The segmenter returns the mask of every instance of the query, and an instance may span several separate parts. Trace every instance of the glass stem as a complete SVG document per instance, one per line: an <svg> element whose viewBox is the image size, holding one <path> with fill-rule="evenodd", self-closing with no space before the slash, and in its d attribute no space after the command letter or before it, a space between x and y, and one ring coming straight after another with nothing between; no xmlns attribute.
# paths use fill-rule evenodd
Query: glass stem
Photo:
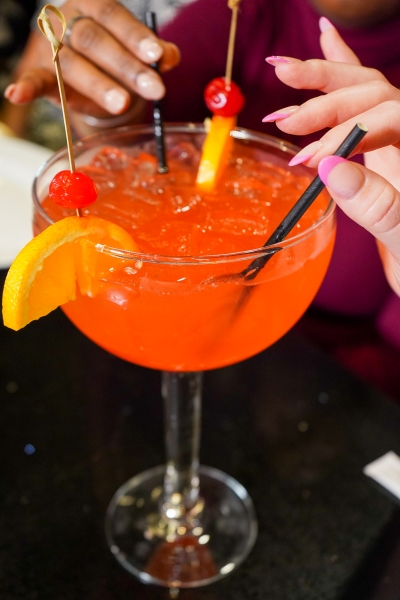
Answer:
<svg viewBox="0 0 400 600"><path fill-rule="evenodd" d="M166 441L166 454L167 462L164 486L163 510L167 518L179 519L194 510L199 500L199 478L198 474L201 412L202 372L162 372L162 395L164 400Z"/></svg>

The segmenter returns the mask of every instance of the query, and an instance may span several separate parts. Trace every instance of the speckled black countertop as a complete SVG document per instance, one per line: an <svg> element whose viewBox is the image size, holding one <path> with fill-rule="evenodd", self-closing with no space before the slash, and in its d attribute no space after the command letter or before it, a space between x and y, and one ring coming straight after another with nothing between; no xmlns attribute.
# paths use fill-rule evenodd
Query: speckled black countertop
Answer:
<svg viewBox="0 0 400 600"><path fill-rule="evenodd" d="M392 449L400 454L400 408L348 373L305 342L295 331L267 351L238 365L205 374L201 462L226 471L245 485L254 501L261 529L254 550L243 566L220 582L202 589L180 592L183 600L399 600L400 581L395 582L400 570L400 519L398 504L362 474L362 466ZM0 328L0 414L1 473L0 600L167 600L168 590L143 585L122 570L110 554L103 533L104 512L115 490L131 476L163 461L162 406L159 390L160 374L121 361L98 348L77 331L59 310L18 333Z"/></svg>

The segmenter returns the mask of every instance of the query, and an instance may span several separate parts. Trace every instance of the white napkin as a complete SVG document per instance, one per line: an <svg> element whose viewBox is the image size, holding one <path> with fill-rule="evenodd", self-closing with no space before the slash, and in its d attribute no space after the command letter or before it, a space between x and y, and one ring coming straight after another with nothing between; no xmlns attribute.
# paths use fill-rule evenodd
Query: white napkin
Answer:
<svg viewBox="0 0 400 600"><path fill-rule="evenodd" d="M391 451L381 457L370 463L363 468L363 473L376 481L400 500L400 456Z"/></svg>

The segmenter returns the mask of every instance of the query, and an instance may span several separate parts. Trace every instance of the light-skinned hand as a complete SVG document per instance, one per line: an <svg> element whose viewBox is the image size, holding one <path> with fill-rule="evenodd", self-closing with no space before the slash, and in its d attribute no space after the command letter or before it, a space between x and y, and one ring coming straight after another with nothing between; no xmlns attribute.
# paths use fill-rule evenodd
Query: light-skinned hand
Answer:
<svg viewBox="0 0 400 600"><path fill-rule="evenodd" d="M361 66L357 57L345 43L337 31L326 19L321 18L321 46L326 60L301 61L291 57L269 57L268 62L276 67L276 74L285 84L298 89L313 89L323 91L325 95L314 98L299 106L285 107L266 117L265 121L275 121L277 126L286 134L305 135L327 128L331 128L320 140L303 148L291 163L295 164L304 163L313 168L319 168L319 173L335 201L348 216L376 237L388 280L394 291L400 296L400 91L389 83L380 71ZM364 153L365 167L342 159L333 158L332 154L357 122L365 124L369 131L357 149L357 153Z"/></svg>

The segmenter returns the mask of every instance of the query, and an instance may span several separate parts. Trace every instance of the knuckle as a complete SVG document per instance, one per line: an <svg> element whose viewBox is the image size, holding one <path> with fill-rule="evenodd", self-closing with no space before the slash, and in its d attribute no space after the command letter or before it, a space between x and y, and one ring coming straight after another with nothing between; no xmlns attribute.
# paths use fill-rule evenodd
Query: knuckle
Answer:
<svg viewBox="0 0 400 600"><path fill-rule="evenodd" d="M391 99L386 101L381 104L381 108L384 114L388 114L392 120L392 126L397 127L398 120L400 116L400 100Z"/></svg>
<svg viewBox="0 0 400 600"><path fill-rule="evenodd" d="M369 68L367 69L370 75L372 80L374 80L378 83L379 82L388 84L387 80L386 79L382 73L377 69L373 68Z"/></svg>
<svg viewBox="0 0 400 600"><path fill-rule="evenodd" d="M106 21L113 18L116 14L120 11L121 7L115 0L103 0L98 7L98 16L101 21Z"/></svg>
<svg viewBox="0 0 400 600"><path fill-rule="evenodd" d="M323 90L327 87L330 82L329 71L328 73L326 61L322 61L317 59L313 59L307 62L311 67L309 84L319 89Z"/></svg>
<svg viewBox="0 0 400 600"><path fill-rule="evenodd" d="M380 98L385 99L389 97L393 94L393 87L386 81L380 80L376 80L367 85L371 85L371 90L376 96Z"/></svg>
<svg viewBox="0 0 400 600"><path fill-rule="evenodd" d="M373 203L366 216L369 222L368 225L378 233L388 233L399 227L400 229L400 209L397 191L386 181L382 183L379 191L375 195L374 203Z"/></svg>
<svg viewBox="0 0 400 600"><path fill-rule="evenodd" d="M93 48L100 44L104 38L104 34L103 30L94 23L85 19L86 23L82 23L79 28L76 32L76 36L74 41L75 45L78 49L86 50L90 48Z"/></svg>

